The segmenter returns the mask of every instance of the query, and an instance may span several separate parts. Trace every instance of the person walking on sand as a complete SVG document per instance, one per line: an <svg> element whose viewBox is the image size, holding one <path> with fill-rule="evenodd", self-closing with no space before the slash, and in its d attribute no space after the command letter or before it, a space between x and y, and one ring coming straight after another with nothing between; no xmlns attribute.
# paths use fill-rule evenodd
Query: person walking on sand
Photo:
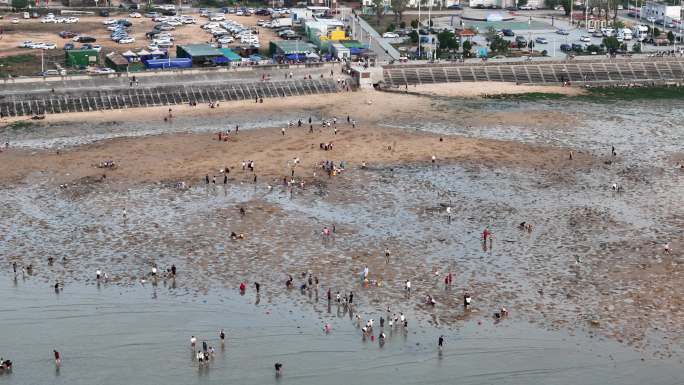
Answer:
<svg viewBox="0 0 684 385"><path fill-rule="evenodd" d="M59 368L61 364L61 360L60 353L56 350L53 349L54 358L56 367Z"/></svg>
<svg viewBox="0 0 684 385"><path fill-rule="evenodd" d="M258 282L254 282L255 289L257 294L259 294L260 290L260 284Z"/></svg>
<svg viewBox="0 0 684 385"><path fill-rule="evenodd" d="M285 128L284 127L282 128L281 129L282 136L285 136Z"/></svg>
<svg viewBox="0 0 684 385"><path fill-rule="evenodd" d="M386 247L385 252L386 263L389 264L390 260L390 251L388 247L387 249Z"/></svg>
<svg viewBox="0 0 684 385"><path fill-rule="evenodd" d="M352 305L353 303L353 296L354 296L353 292L350 291L349 298L349 304Z"/></svg>
<svg viewBox="0 0 684 385"><path fill-rule="evenodd" d="M224 329L221 329L219 335L221 344L223 345L225 342L225 334Z"/></svg>
<svg viewBox="0 0 684 385"><path fill-rule="evenodd" d="M122 216L123 214L123 219L126 220L127 218L127 211L125 207L123 209Z"/></svg>
<svg viewBox="0 0 684 385"><path fill-rule="evenodd" d="M366 279L368 278L369 273L369 269L367 265L366 264L363 270L363 278Z"/></svg>
<svg viewBox="0 0 684 385"><path fill-rule="evenodd" d="M207 173L205 176L205 184L207 184L208 186L209 182L209 178Z"/></svg>
<svg viewBox="0 0 684 385"><path fill-rule="evenodd" d="M407 293L407 295L410 295L411 291L411 284L410 280L406 280L405 283L405 289Z"/></svg>
<svg viewBox="0 0 684 385"><path fill-rule="evenodd" d="M280 377L282 375L283 365L282 363L276 362L274 366L275 366L275 371L276 377Z"/></svg>
<svg viewBox="0 0 684 385"><path fill-rule="evenodd" d="M196 342L197 340L195 336L193 336L195 335L191 336L190 343L191 341L191 347L193 348L193 352L196 345Z"/></svg>
<svg viewBox="0 0 684 385"><path fill-rule="evenodd" d="M439 352L442 352L444 343L444 336L442 335L440 335L438 339L438 348Z"/></svg>

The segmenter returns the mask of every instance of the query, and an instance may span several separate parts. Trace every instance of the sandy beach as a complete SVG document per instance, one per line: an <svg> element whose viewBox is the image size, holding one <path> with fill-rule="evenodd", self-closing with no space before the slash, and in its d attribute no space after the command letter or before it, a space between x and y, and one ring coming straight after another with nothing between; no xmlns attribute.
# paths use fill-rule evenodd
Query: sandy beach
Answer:
<svg viewBox="0 0 684 385"><path fill-rule="evenodd" d="M401 89L391 92L406 92L414 94L419 94L433 96L471 98L511 95L534 93L547 93L558 94L568 96L576 96L586 94L586 90L578 87L569 87L546 85L540 86L502 82L459 82L455 83L431 84L412 85L407 90Z"/></svg>
<svg viewBox="0 0 684 385"><path fill-rule="evenodd" d="M227 118L223 132L232 131L218 142L218 133L182 133L106 140L75 148L38 151L27 149L11 150L2 155L7 166L0 171L0 180L6 183L20 180L35 172L42 172L58 184L70 183L88 177L100 178L104 173L120 182L141 183L184 181L194 183L206 174L214 175L226 166L235 171L245 159L256 162L258 176L279 179L291 173L287 164L297 157L301 160L297 174L307 179L313 176L322 161L329 159L345 160L356 168L363 162L373 166L412 163L429 163L434 155L440 163L476 161L485 165L538 168L583 167L593 161L587 156L576 154L573 162L568 162L569 150L526 145L509 141L481 140L382 127L384 121L401 119L431 108L429 100L414 96L366 91L352 94L346 93L318 98L296 97L272 100L260 105L247 101L223 103L218 108L179 106L171 108L172 119L200 117ZM169 111L168 106L150 109L124 110L48 115L46 121L38 123L39 127L85 120L96 123L126 126L135 121L147 121L151 125L165 126ZM309 110L330 117L337 116L337 134L332 127L322 128L320 121L312 122L313 133L309 132L308 116L300 115L302 126L287 128L284 137L281 131L286 125L255 130L243 130L237 134L229 119L236 114L253 119L290 109ZM531 125L544 124L550 114L531 111L525 114L505 112L470 118L472 124L484 125L504 122ZM114 160L119 166L116 170L104 172L94 166L106 160ZM332 143L335 150L328 152L320 148L321 143ZM354 129L346 120L348 114L358 123ZM567 123L568 117L559 117L554 124ZM434 111L431 115L445 115L450 111Z"/></svg>

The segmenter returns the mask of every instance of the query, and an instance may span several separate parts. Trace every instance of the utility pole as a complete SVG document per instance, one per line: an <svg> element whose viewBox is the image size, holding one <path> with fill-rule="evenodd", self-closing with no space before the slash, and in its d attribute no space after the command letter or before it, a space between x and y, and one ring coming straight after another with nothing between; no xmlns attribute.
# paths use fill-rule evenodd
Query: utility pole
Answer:
<svg viewBox="0 0 684 385"><path fill-rule="evenodd" d="M570 29L572 29L573 21L573 10L574 0L569 0L570 4Z"/></svg>
<svg viewBox="0 0 684 385"><path fill-rule="evenodd" d="M420 32L421 24L421 4L422 0L417 0L418 4L418 34L417 32L418 38L418 45L417 49L418 55L418 59L420 59L421 55L421 50L420 52L421 44L421 36Z"/></svg>

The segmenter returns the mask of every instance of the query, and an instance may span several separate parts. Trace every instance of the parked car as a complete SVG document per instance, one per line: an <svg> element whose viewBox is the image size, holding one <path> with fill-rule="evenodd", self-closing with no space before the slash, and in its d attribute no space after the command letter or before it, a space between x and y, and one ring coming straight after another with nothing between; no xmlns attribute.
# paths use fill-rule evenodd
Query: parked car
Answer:
<svg viewBox="0 0 684 385"><path fill-rule="evenodd" d="M103 67L105 68L99 68L95 70L95 73L100 74L112 74L117 72L114 70L115 69Z"/></svg>
<svg viewBox="0 0 684 385"><path fill-rule="evenodd" d="M578 39L582 42L591 42L591 38L588 36L582 36Z"/></svg>
<svg viewBox="0 0 684 385"><path fill-rule="evenodd" d="M63 49L66 50L71 50L75 48L75 45L72 43L65 43Z"/></svg>
<svg viewBox="0 0 684 385"><path fill-rule="evenodd" d="M102 10L100 10L99 15L102 17L109 17L109 11L104 9Z"/></svg>
<svg viewBox="0 0 684 385"><path fill-rule="evenodd" d="M18 48L30 48L34 43L31 41L24 41L18 45Z"/></svg>
<svg viewBox="0 0 684 385"><path fill-rule="evenodd" d="M160 25L156 25L155 28L161 31L170 31L175 30L175 27L171 25L167 24L162 24Z"/></svg>
<svg viewBox="0 0 684 385"><path fill-rule="evenodd" d="M556 29L556 34L563 35L569 35L569 32L563 29L558 29L557 31Z"/></svg>
<svg viewBox="0 0 684 385"><path fill-rule="evenodd" d="M580 52L584 50L583 46L580 44L572 43L571 48L573 51L577 51Z"/></svg>
<svg viewBox="0 0 684 385"><path fill-rule="evenodd" d="M19 19L17 18L12 18L11 20L11 24L17 24L19 23Z"/></svg>
<svg viewBox="0 0 684 385"><path fill-rule="evenodd" d="M120 44L127 44L134 43L135 41L135 39L131 37L126 37L121 39L117 42Z"/></svg>
<svg viewBox="0 0 684 385"><path fill-rule="evenodd" d="M548 44L548 40L546 38L542 37L538 37L535 39L535 43L540 44Z"/></svg>
<svg viewBox="0 0 684 385"><path fill-rule="evenodd" d="M567 44L561 44L560 46L560 50L564 52L568 52L572 50L572 49L571 45Z"/></svg>
<svg viewBox="0 0 684 385"><path fill-rule="evenodd" d="M100 45L95 44L91 44L87 43L88 44L84 44L79 48L82 50L95 50L96 52L100 52L102 48Z"/></svg>
<svg viewBox="0 0 684 385"><path fill-rule="evenodd" d="M161 16L161 14L157 12L149 12L144 14L144 17L148 18L152 18L153 19L157 17Z"/></svg>
<svg viewBox="0 0 684 385"><path fill-rule="evenodd" d="M57 48L56 44L52 43L44 43L42 49L50 50L55 49Z"/></svg>
<svg viewBox="0 0 684 385"><path fill-rule="evenodd" d="M78 35L74 32L68 31L62 31L58 34L61 38L65 38L65 39L69 38L69 39L74 37Z"/></svg>
<svg viewBox="0 0 684 385"><path fill-rule="evenodd" d="M79 18L75 17L69 17L65 19L65 23L70 24L78 23L80 20Z"/></svg>
<svg viewBox="0 0 684 385"><path fill-rule="evenodd" d="M507 36L511 37L516 35L515 34L511 29L502 29L502 31L501 32L505 35L503 36Z"/></svg>
<svg viewBox="0 0 684 385"><path fill-rule="evenodd" d="M137 12L133 12L129 14L129 17L134 18L140 18L143 16L139 13Z"/></svg>
<svg viewBox="0 0 684 385"><path fill-rule="evenodd" d="M397 38L400 36L396 33L392 32L386 32L381 36L384 38Z"/></svg>
<svg viewBox="0 0 684 385"><path fill-rule="evenodd" d="M447 7L448 9L457 10L461 10L463 9L461 5L457 4L453 4Z"/></svg>
<svg viewBox="0 0 684 385"><path fill-rule="evenodd" d="M74 43L75 42L86 43L91 43L96 41L96 38L88 36L77 36L73 38Z"/></svg>

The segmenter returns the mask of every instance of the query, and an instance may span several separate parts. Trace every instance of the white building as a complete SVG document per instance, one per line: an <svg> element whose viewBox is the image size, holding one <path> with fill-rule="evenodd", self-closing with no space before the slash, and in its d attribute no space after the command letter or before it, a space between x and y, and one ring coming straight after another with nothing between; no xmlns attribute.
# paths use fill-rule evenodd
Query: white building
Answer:
<svg viewBox="0 0 684 385"><path fill-rule="evenodd" d="M469 0L469 7L474 8L478 7L491 8L491 7L504 8L515 6L516 3L515 0Z"/></svg>
<svg viewBox="0 0 684 385"><path fill-rule="evenodd" d="M454 5L459 5L461 0L422 0L421 7L430 7L431 4L434 9L445 8ZM407 7L410 8L418 8L419 0L408 0ZM372 0L362 0L363 6L369 7L373 7L374 5ZM391 0L382 0L387 8L391 8Z"/></svg>
<svg viewBox="0 0 684 385"><path fill-rule="evenodd" d="M654 18L657 20L661 20L661 19L669 21L674 20L679 20L681 17L681 6L671 6L655 2L647 2L641 9L641 18Z"/></svg>

